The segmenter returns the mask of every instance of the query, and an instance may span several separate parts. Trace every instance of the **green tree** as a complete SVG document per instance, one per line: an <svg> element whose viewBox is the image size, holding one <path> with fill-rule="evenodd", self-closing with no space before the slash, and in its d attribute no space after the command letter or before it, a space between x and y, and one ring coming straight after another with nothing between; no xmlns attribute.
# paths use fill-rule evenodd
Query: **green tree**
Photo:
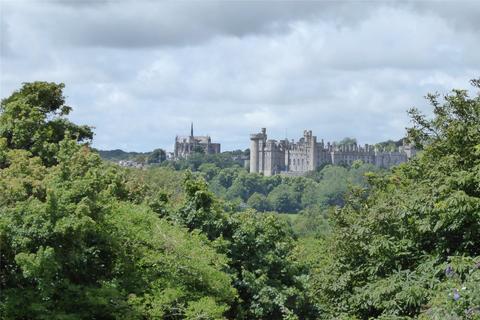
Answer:
<svg viewBox="0 0 480 320"><path fill-rule="evenodd" d="M203 154L201 155L205 154L205 152L204 148L200 146L196 146L195 148L194 146L193 152L199 154Z"/></svg>
<svg viewBox="0 0 480 320"><path fill-rule="evenodd" d="M296 235L302 238L324 238L330 235L331 227L328 221L329 213L334 209L324 209L312 206L302 210L299 213L292 222L292 227Z"/></svg>
<svg viewBox="0 0 480 320"><path fill-rule="evenodd" d="M229 188L232 184L235 178L239 175L240 171L238 169L234 168L226 168L221 170L215 178L215 180L217 180L219 184L225 188Z"/></svg>
<svg viewBox="0 0 480 320"><path fill-rule="evenodd" d="M401 139L397 141L391 140L389 140L375 144L375 147L381 150L392 152L393 151L397 151L399 146L401 146L403 143L403 139Z"/></svg>
<svg viewBox="0 0 480 320"><path fill-rule="evenodd" d="M148 155L147 159L147 163L152 164L157 164L161 163L166 160L166 155L165 150L161 149L155 149Z"/></svg>
<svg viewBox="0 0 480 320"><path fill-rule="evenodd" d="M294 188L285 184L281 184L271 191L268 195L267 199L271 206L275 211L287 213L297 212L300 207L300 194L294 190Z"/></svg>
<svg viewBox="0 0 480 320"><path fill-rule="evenodd" d="M186 197L185 202L181 208L173 215L173 219L178 223L187 227L190 231L199 230L203 232L210 240L214 240L222 235L228 227L227 217L222 211L215 199L213 193L210 192L206 183L202 178L196 178L189 171L185 175L184 184Z"/></svg>
<svg viewBox="0 0 480 320"><path fill-rule="evenodd" d="M340 141L333 143L338 146L348 145L352 145L357 143L357 142L356 138L349 137L345 137Z"/></svg>
<svg viewBox="0 0 480 320"><path fill-rule="evenodd" d="M203 173L204 173L205 179L208 181L212 180L218 174L220 170L214 163L203 163L203 164L199 166L198 170Z"/></svg>
<svg viewBox="0 0 480 320"><path fill-rule="evenodd" d="M290 257L295 245L295 241L293 233L285 221L274 214L265 214L249 211L227 215L219 209L218 202L209 191L204 180L187 173L185 181L186 196L185 204L173 219L194 233L199 231L208 236L218 251L225 253L230 260L229 269L234 280L233 284L240 296L228 313L229 317L237 319L315 319L318 312L308 289L308 278L302 264Z"/></svg>
<svg viewBox="0 0 480 320"><path fill-rule="evenodd" d="M35 156L39 156L45 164L52 165L56 163L55 155L58 151L58 143L65 138L75 139L80 142L91 140L94 134L89 126L78 126L64 118L71 112L71 107L65 104L65 98L63 94L64 83L59 84L44 82L23 83L22 88L3 100L0 105L0 137L6 138L6 146L11 149L21 149L28 150Z"/></svg>
<svg viewBox="0 0 480 320"><path fill-rule="evenodd" d="M238 174L233 181L232 184L228 190L227 195L227 199L234 199L239 198L243 200L243 201L247 201L252 194L256 192L265 193L262 176L257 174L249 174L244 171Z"/></svg>
<svg viewBox="0 0 480 320"><path fill-rule="evenodd" d="M268 211L270 207L266 197L262 194L255 192L255 193L251 195L247 202L247 204L249 207L261 212L263 212Z"/></svg>
<svg viewBox="0 0 480 320"><path fill-rule="evenodd" d="M248 211L243 213L236 214L231 217L232 229L232 239L228 248L232 268L236 271L236 279L234 283L242 302L235 310L235 319L316 319L318 315L318 310L310 294L308 277L304 273L303 266L296 261L292 255L295 245L293 233L284 220L273 214L264 214Z"/></svg>

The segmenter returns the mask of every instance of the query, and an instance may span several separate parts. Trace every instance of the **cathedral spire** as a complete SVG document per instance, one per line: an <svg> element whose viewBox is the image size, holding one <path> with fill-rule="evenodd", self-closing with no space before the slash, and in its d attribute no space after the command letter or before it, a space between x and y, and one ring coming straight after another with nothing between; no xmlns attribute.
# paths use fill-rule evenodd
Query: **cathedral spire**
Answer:
<svg viewBox="0 0 480 320"><path fill-rule="evenodd" d="M191 124L191 137L195 136L194 135L193 130L193 121Z"/></svg>

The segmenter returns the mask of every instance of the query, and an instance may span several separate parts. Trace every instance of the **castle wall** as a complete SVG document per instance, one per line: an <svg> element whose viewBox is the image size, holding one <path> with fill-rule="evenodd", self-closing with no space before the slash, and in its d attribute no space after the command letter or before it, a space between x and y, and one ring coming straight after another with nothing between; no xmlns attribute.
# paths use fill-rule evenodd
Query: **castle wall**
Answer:
<svg viewBox="0 0 480 320"><path fill-rule="evenodd" d="M415 149L410 146L401 147L398 152L380 152L369 145L361 146L356 144L348 145L336 146L329 143L317 142L316 136L312 136L312 131L304 130L304 136L297 142L285 140L278 141L274 140L267 140L266 130L263 128L261 133L251 135L250 168L250 172L262 173L267 176L278 174L300 175L309 171L312 171L325 164L346 165L351 165L354 161L358 160L378 166L387 168L405 162L415 154Z"/></svg>
<svg viewBox="0 0 480 320"><path fill-rule="evenodd" d="M375 164L375 154L372 152L350 151L331 151L331 163L337 165L351 165L355 160L360 160L365 163L371 163Z"/></svg>
<svg viewBox="0 0 480 320"><path fill-rule="evenodd" d="M396 152L386 152L382 153L378 153L375 158L375 165L379 167L388 168L393 166L398 165L408 160L407 154L406 153Z"/></svg>

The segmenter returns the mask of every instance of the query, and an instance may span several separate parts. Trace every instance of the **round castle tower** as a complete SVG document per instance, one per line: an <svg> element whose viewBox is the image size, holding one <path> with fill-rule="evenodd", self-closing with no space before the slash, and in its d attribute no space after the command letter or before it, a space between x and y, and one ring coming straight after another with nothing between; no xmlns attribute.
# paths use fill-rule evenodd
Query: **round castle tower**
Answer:
<svg viewBox="0 0 480 320"><path fill-rule="evenodd" d="M264 170L261 170L260 165L260 147L264 148L263 147L267 137L266 134L266 128L262 128L261 133L253 134L250 135L251 144L250 145L250 172L253 173L258 173Z"/></svg>

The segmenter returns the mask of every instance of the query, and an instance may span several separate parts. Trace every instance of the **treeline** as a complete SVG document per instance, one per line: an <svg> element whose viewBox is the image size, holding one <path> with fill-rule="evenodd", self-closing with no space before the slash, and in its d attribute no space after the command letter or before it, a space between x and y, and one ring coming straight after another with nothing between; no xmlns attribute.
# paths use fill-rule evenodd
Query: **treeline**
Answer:
<svg viewBox="0 0 480 320"><path fill-rule="evenodd" d="M93 134L89 127L72 124L65 117L70 110L65 104L61 84L36 82L26 84L0 104L0 317L6 319L407 319L480 319L480 95L470 97L467 91L456 90L443 98L430 96L434 118L428 119L416 110L409 111L415 126L408 130L409 139L424 149L416 158L389 171L374 172L359 162L351 168L326 167L308 177L296 179L247 175L238 168L210 166L185 175L171 169L127 170L104 161L87 146ZM256 193L267 198L280 185L304 196L310 190L313 204L306 207L302 215L316 217L325 208L328 212L328 223L307 223L314 230L328 229L297 240L290 224L278 215L240 207L227 193L232 188L245 203ZM333 176L350 181L340 198L328 197L321 201L317 190ZM210 190L233 170L232 179L224 197L217 197ZM301 185L317 183L311 190ZM475 87L480 89L480 81L472 81Z"/></svg>
<svg viewBox="0 0 480 320"><path fill-rule="evenodd" d="M185 159L181 159L171 160L163 163L162 166L171 168L175 170L181 171L185 170L198 171L200 166L203 164L209 164L213 165L218 168L237 167L244 167L244 158L249 158L249 150L241 151L243 150L226 151L221 153L215 154L204 154L202 148L202 152L196 152L192 153L189 157Z"/></svg>
<svg viewBox="0 0 480 320"><path fill-rule="evenodd" d="M267 211L274 211L282 213L296 213L304 209L315 207L319 209L325 209L334 205L343 205L343 197L351 184L366 186L366 181L363 173L378 170L375 166L358 162L351 167L333 166L329 165L304 177L292 177L276 175L268 177L258 174L249 174L246 170L236 167L221 169L212 164L202 164L197 171L208 181L211 189L217 195L241 206L243 204L262 212Z"/></svg>

